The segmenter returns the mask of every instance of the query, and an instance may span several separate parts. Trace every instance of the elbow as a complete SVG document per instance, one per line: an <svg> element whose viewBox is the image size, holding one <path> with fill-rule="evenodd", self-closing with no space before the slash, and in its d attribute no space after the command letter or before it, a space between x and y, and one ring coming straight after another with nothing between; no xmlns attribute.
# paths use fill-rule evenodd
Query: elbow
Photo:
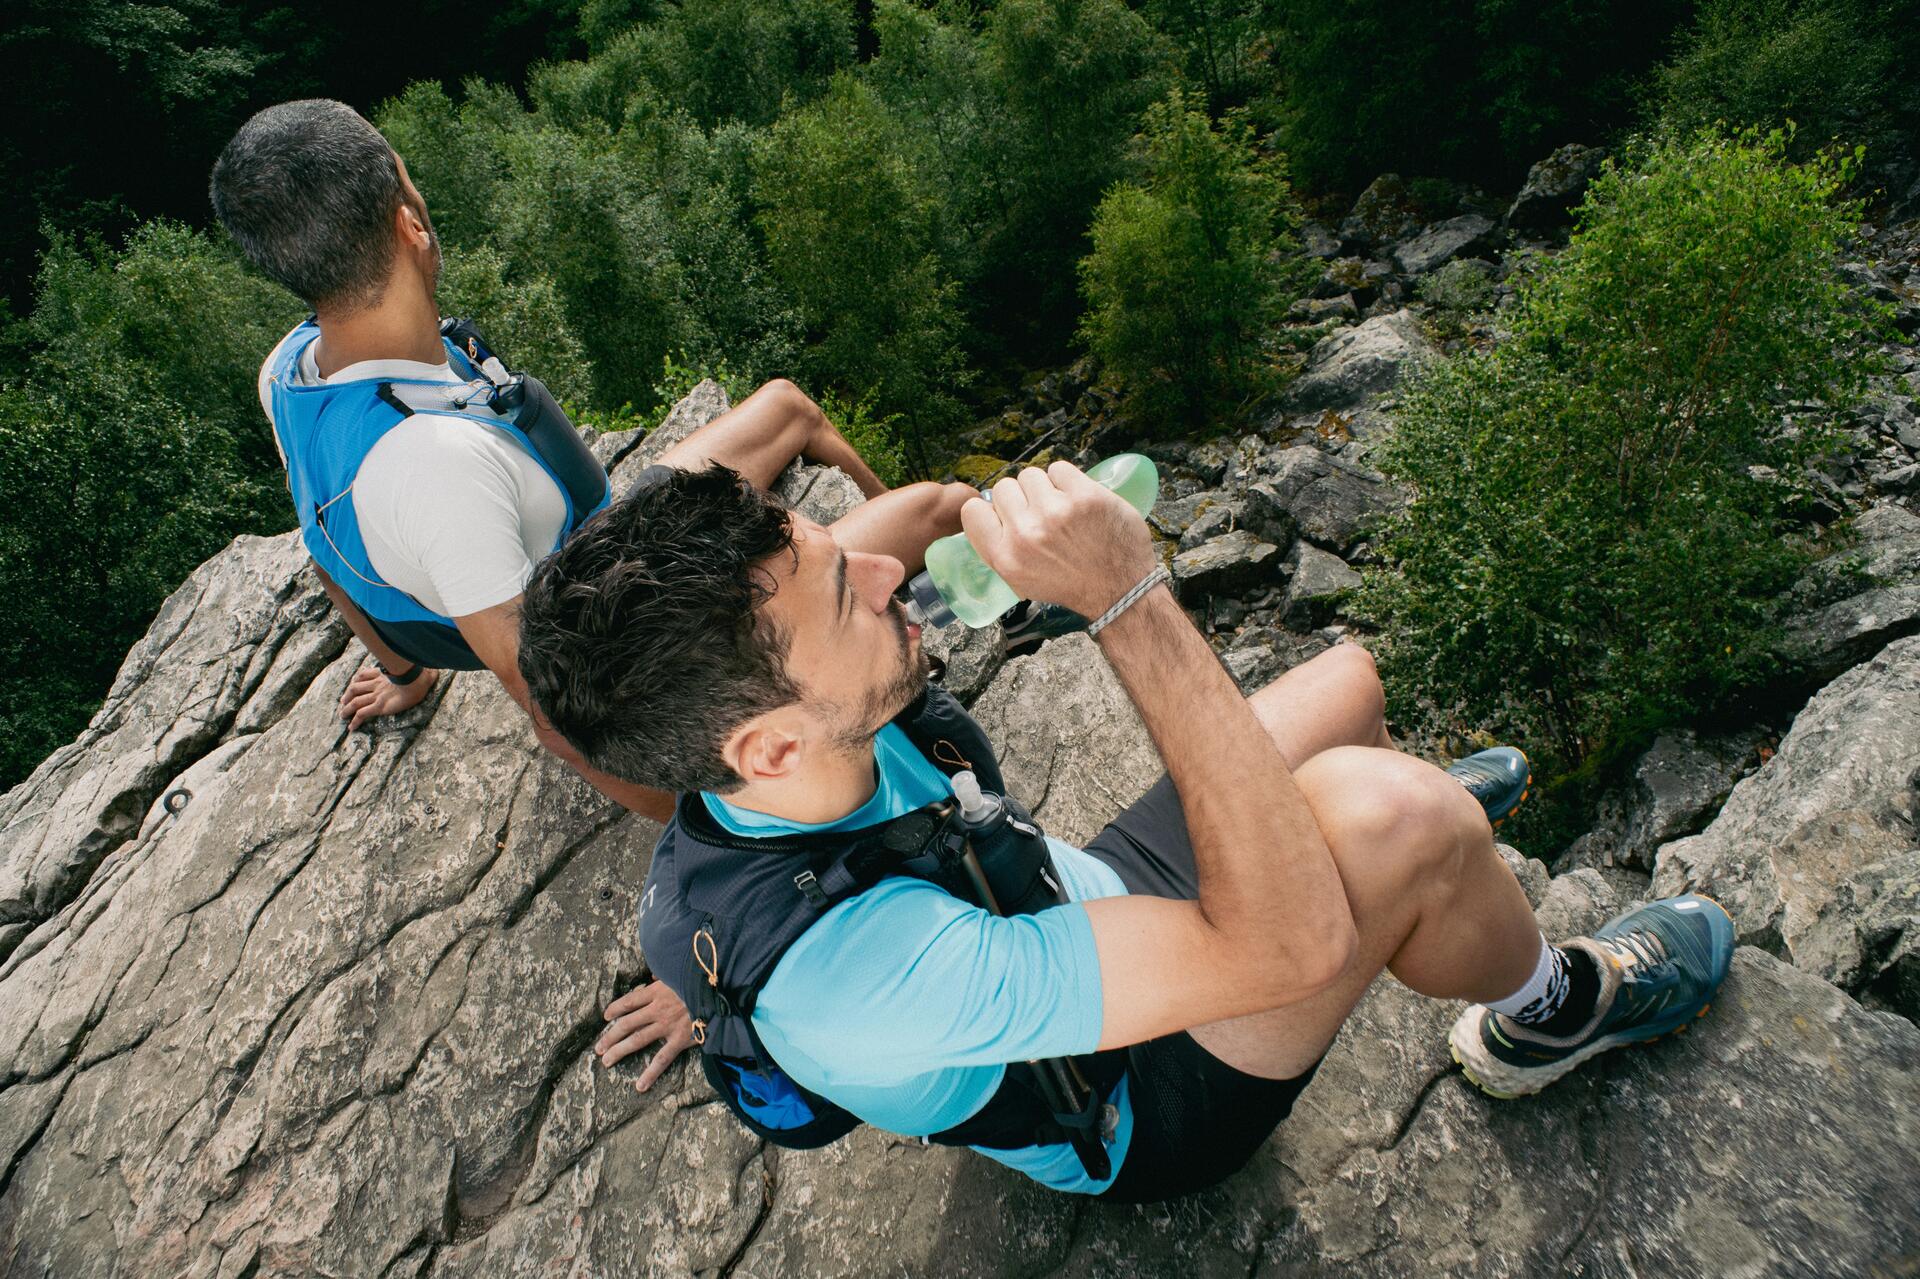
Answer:
<svg viewBox="0 0 1920 1279"><path fill-rule="evenodd" d="M1340 920L1322 929L1310 954L1299 957L1295 971L1299 987L1294 1002L1310 998L1335 986L1351 972L1358 958L1359 950L1358 934L1350 917L1343 912Z"/></svg>
<svg viewBox="0 0 1920 1279"><path fill-rule="evenodd" d="M1358 959L1359 939L1350 916L1343 911L1339 919L1326 921L1317 927L1295 931L1278 953L1270 955L1264 969L1271 977L1262 1001L1270 1008L1279 1008L1304 1002L1332 988L1350 974Z"/></svg>

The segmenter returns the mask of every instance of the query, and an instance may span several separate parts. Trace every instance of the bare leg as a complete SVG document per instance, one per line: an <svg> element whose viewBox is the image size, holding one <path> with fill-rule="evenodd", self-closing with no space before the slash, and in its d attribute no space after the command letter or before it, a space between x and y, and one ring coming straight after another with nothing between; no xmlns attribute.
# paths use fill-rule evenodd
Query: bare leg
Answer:
<svg viewBox="0 0 1920 1279"><path fill-rule="evenodd" d="M926 547L937 538L960 532L959 509L978 494L972 487L959 483L944 484L924 482L889 491L853 509L829 527L834 540L844 549L890 556L901 561L910 576L923 568Z"/></svg>
<svg viewBox="0 0 1920 1279"><path fill-rule="evenodd" d="M889 491L828 419L816 403L788 379L774 379L661 456L659 463L683 469L698 469L717 461L739 472L756 487L768 490L796 457L843 470L869 499Z"/></svg>
<svg viewBox="0 0 1920 1279"><path fill-rule="evenodd" d="M1337 746L1392 746L1384 725L1384 695L1371 655L1358 644L1342 643L1295 667L1247 699L1291 770L1297 770L1315 755Z"/></svg>
<svg viewBox="0 0 1920 1279"><path fill-rule="evenodd" d="M1317 753L1294 773L1336 861L1359 935L1359 952L1339 983L1304 1002L1266 1013L1195 1028L1191 1033L1211 1054L1247 1073L1272 1078L1295 1077L1320 1056L1379 972L1386 969L1416 992L1439 998L1463 998L1481 1002L1506 996L1524 984L1538 956L1539 929L1523 892L1495 849L1485 815L1463 787L1436 768L1403 754L1346 745Z"/></svg>

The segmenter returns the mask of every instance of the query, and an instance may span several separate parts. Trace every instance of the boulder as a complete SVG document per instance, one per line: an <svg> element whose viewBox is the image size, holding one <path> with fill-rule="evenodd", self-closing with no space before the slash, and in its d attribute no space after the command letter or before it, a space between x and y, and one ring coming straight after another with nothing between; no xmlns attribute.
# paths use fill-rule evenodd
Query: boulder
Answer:
<svg viewBox="0 0 1920 1279"><path fill-rule="evenodd" d="M1002 630L998 623L976 630L957 622L943 628L924 628L922 635L923 650L937 665L935 679L964 704L970 704L988 685L1004 663Z"/></svg>
<svg viewBox="0 0 1920 1279"><path fill-rule="evenodd" d="M1381 174L1358 197L1349 214L1339 225L1338 234L1345 244L1362 252L1394 243L1417 229L1423 220L1409 187L1396 173Z"/></svg>
<svg viewBox="0 0 1920 1279"><path fill-rule="evenodd" d="M1305 373L1289 388L1284 401L1288 410L1295 412L1329 408L1347 408L1394 387L1410 364L1434 355L1434 349L1411 311L1404 309L1389 315L1378 316L1328 336L1313 347Z"/></svg>
<svg viewBox="0 0 1920 1279"><path fill-rule="evenodd" d="M973 712L999 750L999 762L1010 792L1025 802L1050 835L1083 844L1157 779L1162 769L1159 758L1128 697L1092 639L1076 634L1051 641L1034 654L1009 661L973 706Z"/></svg>
<svg viewBox="0 0 1920 1279"><path fill-rule="evenodd" d="M1270 509L1269 523L1283 523L1318 544L1344 553L1377 521L1403 504L1400 495L1381 475L1310 445L1297 445L1265 460L1261 472L1272 477L1255 483L1248 491L1250 501L1265 503Z"/></svg>
<svg viewBox="0 0 1920 1279"><path fill-rule="evenodd" d="M1304 543L1296 543L1287 560L1289 578L1286 594L1280 607L1281 617L1289 627L1302 630L1323 624L1333 615L1340 595L1362 584L1361 575L1334 555Z"/></svg>
<svg viewBox="0 0 1920 1279"><path fill-rule="evenodd" d="M1239 594L1263 585L1277 584L1281 549L1244 529L1237 529L1175 554L1170 565L1174 590L1181 600L1191 606L1204 603L1210 596Z"/></svg>
<svg viewBox="0 0 1920 1279"><path fill-rule="evenodd" d="M1920 516L1891 501L1884 501L1856 517L1850 528L1856 544L1813 565L1793 594L1793 613L1786 627L1781 654L1789 664L1820 680L1827 680L1866 659L1893 640L1920 631Z"/></svg>
<svg viewBox="0 0 1920 1279"><path fill-rule="evenodd" d="M1920 839L1914 834L1920 813L1920 636L1900 641L1823 689L1801 711L1776 753L1759 772L1737 784L1716 819L1701 834L1664 845L1656 859L1654 887L1658 896L1694 889L1714 897L1734 915L1742 943L1759 945L1846 989L1878 988L1892 997L1920 985ZM1900 1011L1920 1017L1920 1004L1908 1003Z"/></svg>
<svg viewBox="0 0 1920 1279"><path fill-rule="evenodd" d="M1920 1145L1920 1032L1756 951L1743 950L1713 1012L1688 1037L1606 1056L1535 1101L1497 1104L1466 1088L1442 1038L1458 1005L1422 1000L1386 978L1365 999L1288 1122L1240 1175L1179 1203L1135 1209L1052 1194L977 1156L864 1130L820 1151L778 1151L738 1127L684 1060L644 1096L631 1087L637 1062L603 1071L588 1053L607 1002L641 975L632 922L657 827L610 805L536 745L524 716L485 674L454 674L409 716L343 735L333 706L358 662L289 538L241 539L196 572L129 657L104 715L7 799L0 867L23 885L29 864L68 866L55 900L26 897L25 934L0 966L0 1270L56 1276L475 1276L1194 1274L1339 1276L1719 1273L1857 1275L1920 1249L1911 1152ZM1160 763L1108 667L1085 637L1067 637L1001 669L978 701L1012 784L1056 835L1084 840L1155 778ZM1555 928L1586 929L1615 904L1592 873L1547 882L1535 862L1526 876ZM615 464L620 484L666 440L641 439Z"/></svg>
<svg viewBox="0 0 1920 1279"><path fill-rule="evenodd" d="M1598 149L1577 144L1567 144L1557 149L1546 159L1534 165L1505 216L1506 225L1516 231L1538 233L1552 230L1565 224L1571 211L1581 200L1589 183L1599 172L1606 153Z"/></svg>
<svg viewBox="0 0 1920 1279"><path fill-rule="evenodd" d="M1288 316L1316 323L1330 319L1346 322L1357 321L1360 317L1360 309L1353 293L1349 292L1328 298L1307 297L1296 300L1289 309Z"/></svg>
<svg viewBox="0 0 1920 1279"><path fill-rule="evenodd" d="M1303 252L1309 257L1319 259L1332 259L1340 254L1340 240L1321 223L1309 221L1300 226L1300 236Z"/></svg>
<svg viewBox="0 0 1920 1279"><path fill-rule="evenodd" d="M1660 845L1700 831L1721 807L1735 783L1757 765L1763 738L1757 731L1703 739L1689 729L1661 735L1636 762L1625 785L1601 798L1595 828L1569 846L1558 864L1566 870L1582 867L1625 867L1649 872Z"/></svg>
<svg viewBox="0 0 1920 1279"><path fill-rule="evenodd" d="M1412 276L1425 274L1454 259L1473 255L1491 248L1496 225L1491 219L1477 214L1465 214L1429 226L1395 246L1390 256L1403 273Z"/></svg>

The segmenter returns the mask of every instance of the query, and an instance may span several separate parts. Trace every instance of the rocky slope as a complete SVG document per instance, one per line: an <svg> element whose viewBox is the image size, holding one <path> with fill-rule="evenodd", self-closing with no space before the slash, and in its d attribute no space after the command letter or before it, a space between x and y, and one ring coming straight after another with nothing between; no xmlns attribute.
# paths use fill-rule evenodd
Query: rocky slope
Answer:
<svg viewBox="0 0 1920 1279"><path fill-rule="evenodd" d="M1381 981L1280 1133L1244 1172L1216 1190L1169 1206L1120 1209L1051 1195L981 1159L864 1130L824 1152L778 1152L740 1130L684 1066L644 1098L587 1054L604 1004L642 971L630 922L656 828L611 806L545 754L490 677L457 675L403 719L345 736L331 709L360 658L290 538L241 538L168 600L89 729L0 801L0 1268L10 1276L943 1275L1894 1275L1920 1265L1920 1032L1915 1029L1920 732L1911 492L1895 491L1912 396L1891 388L1884 413L1860 426L1878 470L1840 477L1835 500L1877 501L1855 550L1895 580L1839 571L1807 585L1806 668L1832 678L1763 763L1759 739L1665 738L1560 871L1512 858L1552 933L1580 932L1649 890L1704 886L1737 910L1746 943L1715 1011L1683 1038L1611 1056L1539 1099L1501 1105L1467 1088L1442 1042L1453 1011ZM1248 440L1167 450L1168 490L1152 521L1173 545L1181 592L1249 687L1338 638L1338 592L1366 553L1365 519L1397 499L1364 464L1363 439L1386 426L1398 371L1437 350L1404 303L1406 271L1551 223L1585 161L1574 153L1510 211L1465 207L1423 224L1378 189L1325 242L1331 288L1350 274L1372 289L1324 318L1298 404ZM1058 834L1084 837L1151 781L1158 761L1105 665L1079 637L1004 664L990 634L939 636L948 680L997 735L1011 784ZM725 407L711 385L698 389L652 437L605 437L595 445L621 485L667 443ZM1105 402L1067 376L1040 390L1026 415L1094 429ZM858 500L843 476L792 472L782 491L824 519Z"/></svg>

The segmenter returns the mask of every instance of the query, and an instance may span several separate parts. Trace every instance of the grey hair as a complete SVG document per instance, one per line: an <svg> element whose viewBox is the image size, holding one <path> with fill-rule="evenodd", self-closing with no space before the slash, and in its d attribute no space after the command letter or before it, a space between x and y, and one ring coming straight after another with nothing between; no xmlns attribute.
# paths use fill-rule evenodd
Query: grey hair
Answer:
<svg viewBox="0 0 1920 1279"><path fill-rule="evenodd" d="M377 303L393 266L393 216L405 196L394 151L373 125L347 105L330 99L288 101L263 109L246 122L224 148L212 171L208 190L216 214L251 262L313 307L359 308Z"/></svg>

